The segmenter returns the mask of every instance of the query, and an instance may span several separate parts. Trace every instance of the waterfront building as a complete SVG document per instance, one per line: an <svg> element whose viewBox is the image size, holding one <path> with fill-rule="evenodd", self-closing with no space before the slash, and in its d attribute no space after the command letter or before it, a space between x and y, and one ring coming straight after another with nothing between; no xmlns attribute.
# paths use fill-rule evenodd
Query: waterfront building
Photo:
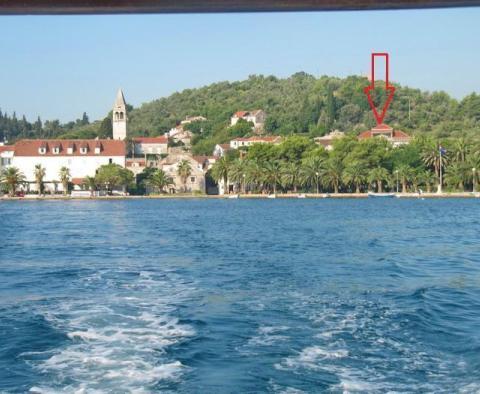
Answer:
<svg viewBox="0 0 480 394"><path fill-rule="evenodd" d="M205 175L208 168L208 160L206 160L204 156L199 156L195 157L188 153L184 152L177 152L175 153L171 153L158 164L158 168L162 169L168 176L172 178L173 184L168 188L169 193L188 192L198 192L205 193L206 190ZM178 166L184 160L188 162L190 167L190 175L185 179L185 184L178 173Z"/></svg>
<svg viewBox="0 0 480 394"><path fill-rule="evenodd" d="M2 143L0 143L0 171L4 168L5 168L9 167L12 163L13 158L14 154L14 146L12 145L5 145Z"/></svg>
<svg viewBox="0 0 480 394"><path fill-rule="evenodd" d="M35 165L41 165L45 170L44 186L46 191L54 192L62 190L59 173L62 167L68 167L72 179L76 179L77 184L81 184L84 178L88 176L95 176L97 170L101 165L117 164L125 168L125 145L124 141L101 139L95 140L18 140L14 147L14 153L10 164L18 169L26 176L27 190L36 190L35 179Z"/></svg>
<svg viewBox="0 0 480 394"><path fill-rule="evenodd" d="M361 133L358 137L359 140L367 139L372 138L385 138L395 147L408 144L411 140L410 136L404 132L399 130L395 130L391 127L385 124L380 124L369 130L365 131Z"/></svg>

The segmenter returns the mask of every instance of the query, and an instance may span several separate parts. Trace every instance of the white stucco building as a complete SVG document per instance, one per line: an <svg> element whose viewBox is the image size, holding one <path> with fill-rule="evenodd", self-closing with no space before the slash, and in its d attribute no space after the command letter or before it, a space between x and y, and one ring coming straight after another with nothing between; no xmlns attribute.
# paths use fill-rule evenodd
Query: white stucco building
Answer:
<svg viewBox="0 0 480 394"><path fill-rule="evenodd" d="M5 168L11 165L12 163L13 158L14 154L14 146L10 145L6 145L2 144L0 144L0 171Z"/></svg>
<svg viewBox="0 0 480 394"><path fill-rule="evenodd" d="M243 147L248 147L254 144L261 143L278 145L282 142L282 138L279 136L255 136L251 137L246 137L236 138L230 141L230 149L237 149Z"/></svg>
<svg viewBox="0 0 480 394"><path fill-rule="evenodd" d="M31 190L36 190L35 179L35 166L39 164L46 170L44 184L46 191L58 191L62 190L59 173L62 167L66 167L70 170L71 181L76 184L80 183L86 176L95 176L97 170L100 166L112 163L125 167L125 141L111 140L20 140L15 145L11 165L17 167L25 176Z"/></svg>
<svg viewBox="0 0 480 394"><path fill-rule="evenodd" d="M157 137L137 137L133 138L135 155L163 155L168 153L168 138L164 136Z"/></svg>

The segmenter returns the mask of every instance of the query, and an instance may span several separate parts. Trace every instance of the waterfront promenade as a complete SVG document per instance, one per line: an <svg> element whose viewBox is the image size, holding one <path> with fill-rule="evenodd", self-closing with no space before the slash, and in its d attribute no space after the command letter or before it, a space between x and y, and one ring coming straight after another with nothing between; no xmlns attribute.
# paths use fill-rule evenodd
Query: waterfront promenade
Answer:
<svg viewBox="0 0 480 394"><path fill-rule="evenodd" d="M130 196L97 196L93 197L75 196L53 195L37 196L39 195L27 195L23 197L12 197L4 196L0 197L0 201L26 201L49 200L124 200L131 199L135 200L144 199L272 199L273 195L263 194L241 194L219 195L193 194L160 194L141 196L132 195ZM322 199L326 198L343 199L357 199L370 198L368 193L307 193L277 193L274 197L280 199L300 199L304 198L313 199ZM427 198L431 199L446 198L480 198L480 192L456 192L446 193L394 193L395 198L405 198L412 199Z"/></svg>

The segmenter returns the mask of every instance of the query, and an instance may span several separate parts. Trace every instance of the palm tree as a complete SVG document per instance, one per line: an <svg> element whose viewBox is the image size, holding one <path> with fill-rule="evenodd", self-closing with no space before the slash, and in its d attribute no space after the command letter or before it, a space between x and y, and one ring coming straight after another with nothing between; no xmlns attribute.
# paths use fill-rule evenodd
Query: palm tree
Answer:
<svg viewBox="0 0 480 394"><path fill-rule="evenodd" d="M351 163L347 165L343 172L343 175L342 179L345 184L351 184L355 186L355 191L357 194L361 192L361 188L362 184L366 181L366 168L364 163L356 161Z"/></svg>
<svg viewBox="0 0 480 394"><path fill-rule="evenodd" d="M152 174L151 174L149 178L147 178L146 183L156 189L161 193L165 192L164 191L164 188L169 186L173 184L173 179L166 174L163 170L159 169Z"/></svg>
<svg viewBox="0 0 480 394"><path fill-rule="evenodd" d="M383 182L388 181L390 177L388 172L385 168L381 167L376 167L371 170L368 176L369 183L376 183L377 187L377 192L382 194L383 190Z"/></svg>
<svg viewBox="0 0 480 394"><path fill-rule="evenodd" d="M186 192L186 182L192 171L192 169L189 161L185 159L182 159L178 164L177 169L177 173L180 177L183 187L184 192Z"/></svg>
<svg viewBox="0 0 480 394"><path fill-rule="evenodd" d="M294 194L298 192L298 186L301 176L301 167L295 162L289 162L283 164L281 168L281 173L282 185L287 189L292 186Z"/></svg>
<svg viewBox="0 0 480 394"><path fill-rule="evenodd" d="M43 195L44 189L43 180L46 174L46 169L41 166L41 164L36 164L34 172L36 184L39 195Z"/></svg>
<svg viewBox="0 0 480 394"><path fill-rule="evenodd" d="M63 166L63 167L60 168L59 174L60 180L62 184L63 192L64 195L67 195L68 191L68 187L70 179L70 171L68 167Z"/></svg>
<svg viewBox="0 0 480 394"><path fill-rule="evenodd" d="M25 181L25 176L18 168L14 167L9 167L5 169L0 173L0 183L6 186L10 197L14 196L18 185Z"/></svg>
<svg viewBox="0 0 480 394"><path fill-rule="evenodd" d="M339 191L339 186L342 178L343 168L343 164L341 160L336 157L331 157L326 163L324 170L322 174L323 176L323 180L326 186L332 186L336 195Z"/></svg>
<svg viewBox="0 0 480 394"><path fill-rule="evenodd" d="M318 157L310 157L305 160L301 169L301 175L302 183L307 186L316 186L316 193L319 194L320 190L320 177L325 167L325 163L324 160Z"/></svg>
<svg viewBox="0 0 480 394"><path fill-rule="evenodd" d="M217 183L223 180L224 186L224 192L225 194L229 193L228 187L228 183L230 166L231 165L230 161L227 157L223 156L215 162L212 167L211 173L213 178Z"/></svg>
<svg viewBox="0 0 480 394"><path fill-rule="evenodd" d="M91 194L98 189L98 183L95 177L87 176L86 176L83 181L83 185L89 190L90 190Z"/></svg>
<svg viewBox="0 0 480 394"><path fill-rule="evenodd" d="M264 177L263 167L256 161L249 161L246 167L246 183L250 185L253 190L263 189Z"/></svg>
<svg viewBox="0 0 480 394"><path fill-rule="evenodd" d="M426 187L426 191L427 193L431 193L432 189L432 185L434 185L437 180L435 174L428 170L425 170L419 174L420 178L420 183Z"/></svg>
<svg viewBox="0 0 480 394"><path fill-rule="evenodd" d="M246 184L246 175L248 167L248 161L240 158L229 164L228 171L228 177L231 181L241 185L241 189L242 193L245 193L246 187L245 182Z"/></svg>
<svg viewBox="0 0 480 394"><path fill-rule="evenodd" d="M449 166L446 171L445 176L445 180L447 184L454 187L454 188L458 188L463 191L465 190L464 186L465 182L471 177L469 168L461 163L455 162Z"/></svg>
<svg viewBox="0 0 480 394"><path fill-rule="evenodd" d="M453 147L453 158L457 161L463 163L465 162L468 154L469 154L470 150L468 145L464 137L459 137L461 138L456 139Z"/></svg>
<svg viewBox="0 0 480 394"><path fill-rule="evenodd" d="M274 194L276 195L277 185L281 183L282 179L281 172L281 167L278 161L270 161L266 162L263 168L263 180L265 185L272 189Z"/></svg>
<svg viewBox="0 0 480 394"><path fill-rule="evenodd" d="M440 167L443 171L449 159L447 154L440 154L440 144L430 140L427 140L424 145L422 155L422 159L425 165L433 170L439 180L440 185Z"/></svg>
<svg viewBox="0 0 480 394"><path fill-rule="evenodd" d="M395 172L399 177L401 181L402 187L402 193L406 193L407 191L407 185L412 179L414 170L413 169L413 168L408 165L404 164L402 164L397 168L396 167Z"/></svg>

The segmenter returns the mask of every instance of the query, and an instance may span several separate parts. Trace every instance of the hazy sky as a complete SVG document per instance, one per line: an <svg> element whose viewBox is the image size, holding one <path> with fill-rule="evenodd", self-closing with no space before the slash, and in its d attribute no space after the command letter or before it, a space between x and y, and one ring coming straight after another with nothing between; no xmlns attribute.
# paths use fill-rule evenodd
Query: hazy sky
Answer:
<svg viewBox="0 0 480 394"><path fill-rule="evenodd" d="M272 74L283 77L298 71L305 71L312 74L342 76L368 73L371 51L386 51L390 53L391 79L402 84L429 90L444 90L458 98L474 91L480 91L480 8L414 11L358 12L163 15L0 17L0 108L10 113L15 111L33 121L38 114L44 119L74 120L86 111L92 120L102 117L111 109L118 87L122 87L128 102L135 106L189 87L198 87L215 81L244 79L251 74Z"/></svg>

